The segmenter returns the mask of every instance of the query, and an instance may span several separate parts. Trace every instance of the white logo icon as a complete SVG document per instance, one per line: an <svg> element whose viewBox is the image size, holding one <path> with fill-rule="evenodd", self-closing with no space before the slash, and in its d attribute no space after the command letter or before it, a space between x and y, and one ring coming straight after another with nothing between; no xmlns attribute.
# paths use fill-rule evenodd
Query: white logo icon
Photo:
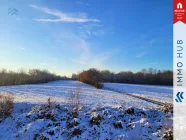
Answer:
<svg viewBox="0 0 186 140"><path fill-rule="evenodd" d="M182 9L182 4L180 3L177 4L177 9Z"/></svg>

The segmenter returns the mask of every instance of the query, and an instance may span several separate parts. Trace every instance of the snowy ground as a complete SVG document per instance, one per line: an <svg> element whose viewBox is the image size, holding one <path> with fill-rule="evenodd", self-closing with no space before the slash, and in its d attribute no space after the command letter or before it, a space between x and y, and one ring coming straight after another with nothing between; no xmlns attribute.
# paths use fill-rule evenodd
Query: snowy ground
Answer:
<svg viewBox="0 0 186 140"><path fill-rule="evenodd" d="M0 122L0 140L48 140L46 139L53 140L78 140L76 139L85 140L83 139L92 140L120 140L127 139L131 140L136 139L156 139L169 138L172 133L172 112L155 104L132 97L124 94L106 90L104 89L96 89L93 87L77 81L67 81L63 80L44 84L32 85L8 86L0 87L0 93L7 92L13 94L15 99L15 107L12 116L5 119L4 121ZM74 100L72 101L77 93L79 93L78 100L80 103L81 108L78 110L72 111L72 107L74 106ZM57 103L47 104L47 99L50 98Z"/></svg>
<svg viewBox="0 0 186 140"><path fill-rule="evenodd" d="M140 96L147 97L147 98L156 100L164 102L173 103L173 87L169 86L159 86L145 85L131 84L127 84L111 83L104 83L104 88L108 88L116 91L120 91L126 93L134 94Z"/></svg>
<svg viewBox="0 0 186 140"><path fill-rule="evenodd" d="M110 106L120 105L121 104L128 107L130 106L141 107L149 107L147 108L153 107L157 107L157 105L132 97L126 95L111 91L99 89L95 89L95 88L89 85L82 83L78 81L71 81L64 80L60 81L52 82L44 84L29 85L9 86L0 87L0 92L7 92L13 94L15 98L15 102L19 103L38 104L45 103L49 97L50 97L57 102L64 104L66 104L70 101L71 93L77 94L75 93L80 92L80 95L81 103L87 106L95 106L99 105Z"/></svg>

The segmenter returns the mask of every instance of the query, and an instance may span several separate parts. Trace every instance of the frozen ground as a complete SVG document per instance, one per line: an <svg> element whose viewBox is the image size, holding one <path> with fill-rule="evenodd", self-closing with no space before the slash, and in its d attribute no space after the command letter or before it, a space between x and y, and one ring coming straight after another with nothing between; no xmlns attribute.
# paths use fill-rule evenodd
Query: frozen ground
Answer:
<svg viewBox="0 0 186 140"><path fill-rule="evenodd" d="M157 107L157 105L132 97L122 94L115 92L102 89L96 89L93 87L89 85L82 83L78 81L72 81L63 80L59 81L43 84L29 85L9 86L0 87L0 92L7 92L13 94L15 98L15 102L19 103L38 104L45 103L50 96L54 101L64 104L68 104L71 96L73 96L71 94L79 92L80 94L81 103L87 106L98 106L96 105L113 106L119 105L121 104L127 107L131 106L140 107Z"/></svg>
<svg viewBox="0 0 186 140"><path fill-rule="evenodd" d="M20 114L15 114L4 121L0 123L0 139L3 140L61 140L107 140L143 140L150 139L156 140L164 138L168 139L172 137L172 117L171 113L166 113L160 110L148 110L131 107L132 108L126 108L122 106L114 107L98 107L92 109L88 107L84 107L76 111L71 111L66 107L55 104L51 104L49 105L44 105L38 106L32 109L32 111L25 111Z"/></svg>
<svg viewBox="0 0 186 140"><path fill-rule="evenodd" d="M104 88L108 88L116 91L120 91L126 93L134 94L140 96L146 97L150 99L154 99L155 100L164 102L173 103L173 87L169 86L159 86L145 85L131 84L127 84L111 83L104 83Z"/></svg>
<svg viewBox="0 0 186 140"><path fill-rule="evenodd" d="M96 89L93 87L77 81L67 81L58 81L45 84L12 86L0 87L0 92L7 92L13 94L15 98L15 106L13 115L0 122L0 140L64 140L107 140L121 140L128 139L126 140L151 139L156 140L164 138L172 138L172 111L168 109L136 98L124 94L102 89ZM72 99L78 92L80 96L78 97L81 107L77 110L72 110L73 103ZM57 103L46 103L49 97Z"/></svg>

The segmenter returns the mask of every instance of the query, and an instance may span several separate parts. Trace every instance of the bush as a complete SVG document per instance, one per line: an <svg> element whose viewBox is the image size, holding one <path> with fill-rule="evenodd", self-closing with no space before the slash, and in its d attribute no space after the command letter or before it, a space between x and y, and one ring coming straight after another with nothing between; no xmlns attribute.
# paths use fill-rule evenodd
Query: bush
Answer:
<svg viewBox="0 0 186 140"><path fill-rule="evenodd" d="M103 87L102 79L103 79L102 75L99 70L95 69L91 68L93 69L90 69L86 71L81 72L78 77L79 81L83 82L87 84L89 84L97 88L98 89Z"/></svg>
<svg viewBox="0 0 186 140"><path fill-rule="evenodd" d="M56 121L55 114L54 110L57 109L61 108L60 107L59 104L58 104L55 102L50 99L52 98L48 98L47 101L47 103L45 104L33 107L31 113L34 113L39 115L35 116L35 119L49 119L55 122ZM29 118L31 114L29 113L25 116L28 118Z"/></svg>
<svg viewBox="0 0 186 140"><path fill-rule="evenodd" d="M90 121L90 124L95 125L100 125L101 121L103 118L104 117L99 114L94 114L96 115L93 115Z"/></svg>
<svg viewBox="0 0 186 140"><path fill-rule="evenodd" d="M10 94L5 93L7 94L2 94L1 92L0 97L0 119L3 119L11 115L11 114L13 110L13 96Z"/></svg>

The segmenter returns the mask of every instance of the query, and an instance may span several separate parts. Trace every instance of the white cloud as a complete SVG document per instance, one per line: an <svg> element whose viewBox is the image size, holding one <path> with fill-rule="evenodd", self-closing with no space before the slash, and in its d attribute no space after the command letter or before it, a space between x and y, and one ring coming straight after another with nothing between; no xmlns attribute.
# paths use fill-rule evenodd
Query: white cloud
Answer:
<svg viewBox="0 0 186 140"><path fill-rule="evenodd" d="M34 20L42 22L75 22L79 23L90 22L100 22L100 20L96 19L88 18L86 13L82 13L74 14L74 16L66 13L61 12L61 11L49 9L49 8L40 7L35 5L29 5L33 8L41 11L47 14L49 14L57 17L59 18L53 19L47 19L49 18L40 19L42 18L38 19L34 19Z"/></svg>

